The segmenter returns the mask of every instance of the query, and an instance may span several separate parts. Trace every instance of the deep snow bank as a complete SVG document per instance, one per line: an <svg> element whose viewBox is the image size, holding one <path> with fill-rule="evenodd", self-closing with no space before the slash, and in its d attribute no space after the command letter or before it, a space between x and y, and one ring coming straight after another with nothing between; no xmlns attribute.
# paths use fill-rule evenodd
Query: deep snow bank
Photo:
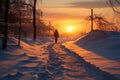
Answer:
<svg viewBox="0 0 120 80"><path fill-rule="evenodd" d="M79 55L85 58L83 59L85 59L91 63L95 65L101 69L115 75L116 76L120 78L120 55L119 57L120 53L120 32L100 31L96 30L96 31L91 32L80 38L74 42L76 45L85 50L85 51L83 52L84 51L80 50L82 51L78 50L78 54L81 54ZM89 52L85 52L86 51L87 51Z"/></svg>
<svg viewBox="0 0 120 80"><path fill-rule="evenodd" d="M120 61L119 52L120 54L120 32L109 32L105 31L107 32L103 31L99 31L98 30L91 32L86 35L83 37L77 40L75 43L79 46L85 49L93 52L101 56L103 56L109 59L113 60Z"/></svg>
<svg viewBox="0 0 120 80"><path fill-rule="evenodd" d="M81 44L79 43L83 44L87 44L87 43L95 41L106 38L108 35L103 31L97 30L93 30L95 31L90 32L76 40L76 43Z"/></svg>

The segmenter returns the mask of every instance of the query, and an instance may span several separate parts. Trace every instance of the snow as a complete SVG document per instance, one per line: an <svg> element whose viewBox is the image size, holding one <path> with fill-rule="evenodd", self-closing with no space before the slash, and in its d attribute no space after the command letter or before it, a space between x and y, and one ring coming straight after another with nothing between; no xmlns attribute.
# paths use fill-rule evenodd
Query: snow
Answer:
<svg viewBox="0 0 120 80"><path fill-rule="evenodd" d="M120 49L120 33L116 32L110 32L98 31L98 30L89 33L82 37L76 40L75 41L76 37L59 38L59 40L57 44L54 43L54 39L51 37L38 37L36 41L32 41L32 37L22 37L21 43L21 47L16 45L18 41L16 38L10 37L9 36L8 48L4 50L0 50L0 80L120 80L120 55L119 57ZM1 38L0 40L0 46L1 44Z"/></svg>
<svg viewBox="0 0 120 80"><path fill-rule="evenodd" d="M26 38L26 41L25 38L23 40L25 41L21 41L21 46L18 46L16 45L18 40L16 38L10 37L9 40L8 45L9 45L7 49L5 50L0 50L0 80L27 80L25 79L30 80L35 80L31 78L33 78L36 76L32 76L29 74L35 74L35 73L37 74L39 70L37 70L36 71L36 67L38 67L37 69L40 67L42 67L43 63L45 62L47 57L48 57L47 51L45 50L50 41L50 38L47 37L42 39L43 40L38 39L35 43L30 37ZM29 44L25 42L30 42L30 44ZM37 44L39 43L40 45ZM38 66L39 64L40 66Z"/></svg>
<svg viewBox="0 0 120 80"><path fill-rule="evenodd" d="M120 33L118 32L108 32L100 31L96 30L96 31L91 32L82 37L81 37L75 41L64 43L63 45L69 49L75 52L80 56L84 58L87 62L89 62L94 65L100 68L100 69L109 73L112 74L120 79L120 55L119 57L120 49Z"/></svg>

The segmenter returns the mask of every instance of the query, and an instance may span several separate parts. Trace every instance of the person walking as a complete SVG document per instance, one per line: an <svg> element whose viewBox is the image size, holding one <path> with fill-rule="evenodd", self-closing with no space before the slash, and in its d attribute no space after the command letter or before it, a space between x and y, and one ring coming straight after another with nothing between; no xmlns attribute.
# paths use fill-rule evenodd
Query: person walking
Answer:
<svg viewBox="0 0 120 80"><path fill-rule="evenodd" d="M56 44L58 41L59 33L57 29L56 29L54 33L55 41Z"/></svg>

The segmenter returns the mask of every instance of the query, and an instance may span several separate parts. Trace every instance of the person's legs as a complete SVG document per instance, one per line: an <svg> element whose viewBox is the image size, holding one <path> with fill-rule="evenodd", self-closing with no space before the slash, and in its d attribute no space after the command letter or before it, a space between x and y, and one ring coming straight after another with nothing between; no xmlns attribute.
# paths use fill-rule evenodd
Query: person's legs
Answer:
<svg viewBox="0 0 120 80"><path fill-rule="evenodd" d="M55 43L57 43L58 38L56 36L55 39Z"/></svg>

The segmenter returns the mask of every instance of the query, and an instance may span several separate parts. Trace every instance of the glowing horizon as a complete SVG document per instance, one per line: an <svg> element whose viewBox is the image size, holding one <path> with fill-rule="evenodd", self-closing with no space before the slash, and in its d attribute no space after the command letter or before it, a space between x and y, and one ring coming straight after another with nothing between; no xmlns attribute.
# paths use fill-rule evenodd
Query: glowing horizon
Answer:
<svg viewBox="0 0 120 80"><path fill-rule="evenodd" d="M52 25L60 31L62 32L60 33L65 33L66 31L66 29L64 28L66 28L70 25L75 27L76 28L78 29L74 31L77 31L75 32L86 31L90 31L90 25L88 21L87 22L87 17L90 16L90 9L92 8L94 9L94 13L96 14L100 14L104 16L105 14L105 17L109 17L110 18L113 14L112 9L109 7L108 6L105 2L104 4L104 1L98 0L99 1L93 0L85 0L87 1L83 0L79 1L80 0L68 0L64 1L58 0L52 0L50 1L44 0L43 4L43 8L42 9L44 13L43 20L47 22L51 21ZM98 3L101 2L101 4L97 6L98 5L93 6L95 5L89 5L92 4ZM86 8L90 6L91 6L91 8ZM82 6L78 5L81 4L82 3ZM77 3L78 1L78 4ZM88 4L89 3L91 4Z"/></svg>

